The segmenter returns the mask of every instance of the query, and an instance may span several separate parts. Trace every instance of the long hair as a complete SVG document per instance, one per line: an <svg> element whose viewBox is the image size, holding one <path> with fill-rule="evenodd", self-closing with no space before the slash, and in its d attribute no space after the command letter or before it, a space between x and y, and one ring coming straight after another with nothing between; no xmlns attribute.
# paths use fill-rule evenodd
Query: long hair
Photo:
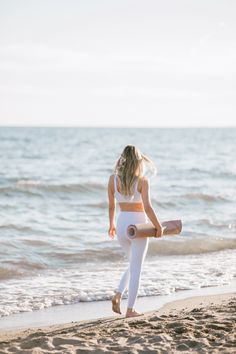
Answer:
<svg viewBox="0 0 236 354"><path fill-rule="evenodd" d="M120 190L121 194L128 196L133 194L134 192L133 188L135 179L144 175L145 171L145 164L149 164L148 165L152 171L152 172L156 173L156 168L152 160L145 155L141 153L141 152L136 146L132 145L127 145L124 149L121 155L117 161L114 168L114 173L119 176L120 184Z"/></svg>

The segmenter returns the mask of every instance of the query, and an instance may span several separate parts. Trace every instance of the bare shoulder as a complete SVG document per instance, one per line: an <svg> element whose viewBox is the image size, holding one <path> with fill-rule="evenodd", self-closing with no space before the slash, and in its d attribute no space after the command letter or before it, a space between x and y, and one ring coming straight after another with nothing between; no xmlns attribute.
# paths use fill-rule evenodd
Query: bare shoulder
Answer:
<svg viewBox="0 0 236 354"><path fill-rule="evenodd" d="M146 185L148 186L149 184L149 179L145 176L141 176L140 178L139 176L138 186L138 190L141 194L142 190L142 187Z"/></svg>
<svg viewBox="0 0 236 354"><path fill-rule="evenodd" d="M109 181L113 181L114 179L114 173L109 176Z"/></svg>
<svg viewBox="0 0 236 354"><path fill-rule="evenodd" d="M109 176L108 183L109 186L113 184L112 183L114 179L114 174L113 174Z"/></svg>
<svg viewBox="0 0 236 354"><path fill-rule="evenodd" d="M114 183L114 174L111 174L109 177L108 186L113 189Z"/></svg>

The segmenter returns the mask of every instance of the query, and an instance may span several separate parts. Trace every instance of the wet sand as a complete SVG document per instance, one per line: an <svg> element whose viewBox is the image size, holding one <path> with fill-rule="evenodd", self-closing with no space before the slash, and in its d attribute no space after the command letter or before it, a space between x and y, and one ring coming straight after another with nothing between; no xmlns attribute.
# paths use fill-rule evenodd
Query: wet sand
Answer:
<svg viewBox="0 0 236 354"><path fill-rule="evenodd" d="M122 315L117 315L67 324L16 331L0 331L0 353L31 353L35 354L44 353L115 353L119 352L126 353L156 353L176 353L180 352L191 353L236 353L236 293L198 296L169 303L157 311L145 312L143 316L127 319Z"/></svg>

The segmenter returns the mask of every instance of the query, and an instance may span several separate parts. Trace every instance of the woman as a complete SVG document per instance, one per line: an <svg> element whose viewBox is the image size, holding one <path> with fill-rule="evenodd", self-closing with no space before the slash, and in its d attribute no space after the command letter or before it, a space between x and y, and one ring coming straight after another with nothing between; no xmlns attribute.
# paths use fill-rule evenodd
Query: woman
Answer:
<svg viewBox="0 0 236 354"><path fill-rule="evenodd" d="M129 266L123 274L119 283L118 290L112 299L112 310L117 313L121 314L120 307L120 301L125 290L129 279L128 294L128 305L126 317L135 317L144 314L138 312L133 308L137 297L139 287L142 264L146 255L149 241L148 237L134 239L130 240L127 235L127 228L129 224L144 223L149 222L148 217L157 230L156 236L160 238L163 234L163 229L159 220L151 204L149 190L149 179L144 176L144 163L149 163L151 167L155 167L153 163L147 156L143 155L139 149L133 145L127 145L123 151L115 166L114 173L110 176L108 186L109 210L109 218L110 226L108 232L109 236L113 239L117 233L117 238L129 261ZM119 203L120 211L117 221L117 227L115 224L115 217L116 201Z"/></svg>

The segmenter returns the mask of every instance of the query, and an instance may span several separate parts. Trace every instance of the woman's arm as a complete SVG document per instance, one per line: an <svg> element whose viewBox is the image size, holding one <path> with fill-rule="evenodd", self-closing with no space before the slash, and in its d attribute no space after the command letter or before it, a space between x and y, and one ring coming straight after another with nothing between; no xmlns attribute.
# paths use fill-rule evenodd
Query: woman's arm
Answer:
<svg viewBox="0 0 236 354"><path fill-rule="evenodd" d="M109 208L109 228L108 233L113 239L116 233L115 220L116 202L114 194L114 182L113 184L114 177L111 175L109 179L108 186L108 190Z"/></svg>
<svg viewBox="0 0 236 354"><path fill-rule="evenodd" d="M161 237L163 234L163 228L160 221L157 216L152 206L150 198L150 186L149 181L145 176L142 181L142 189L141 191L142 199L145 211L148 217L154 226L157 230L157 234L156 235L157 237Z"/></svg>

